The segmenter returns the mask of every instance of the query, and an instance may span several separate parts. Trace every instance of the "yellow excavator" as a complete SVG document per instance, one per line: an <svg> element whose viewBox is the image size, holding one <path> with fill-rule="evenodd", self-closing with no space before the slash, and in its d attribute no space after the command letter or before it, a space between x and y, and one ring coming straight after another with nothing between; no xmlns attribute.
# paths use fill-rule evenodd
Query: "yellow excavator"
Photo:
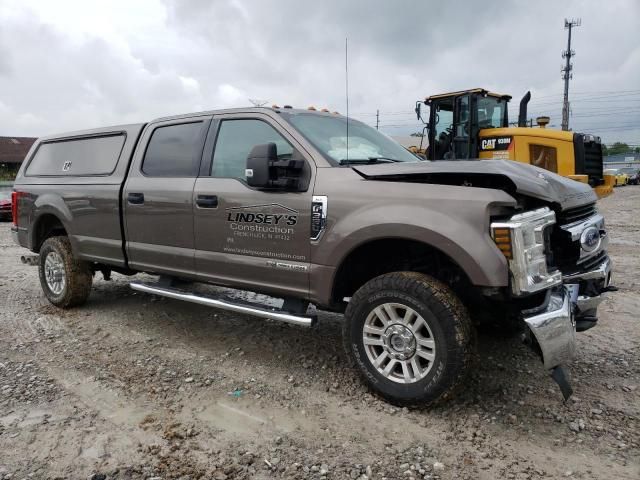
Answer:
<svg viewBox="0 0 640 480"><path fill-rule="evenodd" d="M430 96L416 102L415 111L419 119L426 123L425 129L429 147L413 149L415 153L429 160L449 160L474 158L487 159L507 159L531 164L590 185L600 198L612 194L614 177L603 174L603 160L601 139L595 135L548 129L549 117L536 118L537 127L527 124L527 105L532 96L528 91L521 100L517 126L509 126L508 104L512 96L494 93L479 88ZM428 120L423 117L422 105L429 106Z"/></svg>

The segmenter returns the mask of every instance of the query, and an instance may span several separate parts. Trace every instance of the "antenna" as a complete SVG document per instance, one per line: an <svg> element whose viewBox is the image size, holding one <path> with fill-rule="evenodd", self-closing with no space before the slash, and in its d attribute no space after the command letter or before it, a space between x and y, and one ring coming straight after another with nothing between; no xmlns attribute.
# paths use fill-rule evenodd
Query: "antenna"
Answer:
<svg viewBox="0 0 640 480"><path fill-rule="evenodd" d="M349 105L348 82L348 38L345 38L345 82L346 104L346 116L347 120L346 125L346 160L348 160L349 154Z"/></svg>
<svg viewBox="0 0 640 480"><path fill-rule="evenodd" d="M249 102L255 107L262 107L268 103L270 101L266 100L254 99L248 98Z"/></svg>

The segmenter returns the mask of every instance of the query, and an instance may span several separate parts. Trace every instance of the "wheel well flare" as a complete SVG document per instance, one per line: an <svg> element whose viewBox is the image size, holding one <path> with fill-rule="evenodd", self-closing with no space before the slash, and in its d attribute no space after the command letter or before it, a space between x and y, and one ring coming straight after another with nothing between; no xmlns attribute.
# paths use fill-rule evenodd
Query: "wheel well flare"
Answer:
<svg viewBox="0 0 640 480"><path fill-rule="evenodd" d="M46 239L53 236L68 235L62 223L58 217L52 214L44 214L38 218L33 227L33 237L32 246L34 252L38 252Z"/></svg>
<svg viewBox="0 0 640 480"><path fill-rule="evenodd" d="M350 297L364 284L377 276L396 271L413 271L428 274L444 282L453 288L472 285L469 278L459 265L447 255L440 250L430 245L418 241L406 239L378 239L359 246L350 252L340 265L334 278L332 293L332 303L339 305L345 297Z"/></svg>

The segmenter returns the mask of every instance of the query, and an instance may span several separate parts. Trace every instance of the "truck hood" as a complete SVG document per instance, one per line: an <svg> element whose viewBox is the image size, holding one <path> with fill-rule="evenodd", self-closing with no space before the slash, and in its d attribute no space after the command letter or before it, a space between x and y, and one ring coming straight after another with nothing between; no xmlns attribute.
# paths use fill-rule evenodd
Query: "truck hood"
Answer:
<svg viewBox="0 0 640 480"><path fill-rule="evenodd" d="M597 196L589 185L570 179L531 165L509 160L467 160L465 161L424 161L352 166L352 168L366 180L424 183L500 189L512 194L519 194L558 204L562 210L596 202Z"/></svg>

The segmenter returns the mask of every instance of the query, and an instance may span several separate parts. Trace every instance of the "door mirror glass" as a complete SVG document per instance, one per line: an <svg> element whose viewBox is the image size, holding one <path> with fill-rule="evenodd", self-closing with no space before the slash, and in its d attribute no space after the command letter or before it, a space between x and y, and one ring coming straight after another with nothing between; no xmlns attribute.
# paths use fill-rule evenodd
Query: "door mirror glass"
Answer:
<svg viewBox="0 0 640 480"><path fill-rule="evenodd" d="M252 187L259 188L266 188L269 186L270 174L269 176L270 165L278 160L276 143L269 143L255 145L250 152L246 161L246 170L245 172L247 184Z"/></svg>

